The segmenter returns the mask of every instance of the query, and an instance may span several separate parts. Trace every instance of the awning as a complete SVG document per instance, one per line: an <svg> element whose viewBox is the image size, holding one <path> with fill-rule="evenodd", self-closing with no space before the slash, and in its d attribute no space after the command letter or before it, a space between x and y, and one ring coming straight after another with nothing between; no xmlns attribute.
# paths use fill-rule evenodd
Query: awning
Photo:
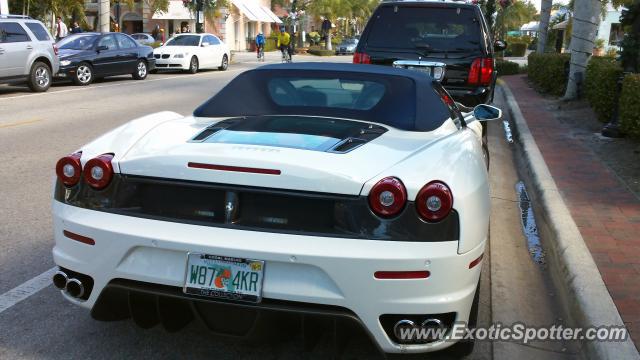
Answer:
<svg viewBox="0 0 640 360"><path fill-rule="evenodd" d="M282 22L275 13L272 12L268 7L264 6L261 6L262 10L276 23L281 24Z"/></svg>
<svg viewBox="0 0 640 360"><path fill-rule="evenodd" d="M158 11L153 15L152 19L165 20L195 20L195 16L184 6L182 0L170 0L168 10L167 12Z"/></svg>
<svg viewBox="0 0 640 360"><path fill-rule="evenodd" d="M568 19L567 19L553 26L552 29L557 30L563 30L567 28L569 21Z"/></svg>
<svg viewBox="0 0 640 360"><path fill-rule="evenodd" d="M233 4L238 8L240 12L246 16L250 21L262 22L267 23L281 23L280 19L267 8L251 2L240 0L232 0Z"/></svg>

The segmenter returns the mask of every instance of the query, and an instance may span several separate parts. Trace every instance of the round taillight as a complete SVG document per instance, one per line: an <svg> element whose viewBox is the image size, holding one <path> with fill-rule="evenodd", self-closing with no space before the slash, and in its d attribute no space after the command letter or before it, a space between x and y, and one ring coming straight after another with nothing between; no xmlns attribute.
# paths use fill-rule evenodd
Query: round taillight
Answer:
<svg viewBox="0 0 640 360"><path fill-rule="evenodd" d="M378 216L385 218L389 218L397 215L401 212L405 205L407 200L407 193L405 188L401 181L394 177L388 177L381 180L372 187L368 197L369 204L373 212Z"/></svg>
<svg viewBox="0 0 640 360"><path fill-rule="evenodd" d="M111 162L113 155L111 154L103 154L88 161L85 165L84 177L86 182L93 188L97 190L104 189L110 182L113 176L113 168Z"/></svg>
<svg viewBox="0 0 640 360"><path fill-rule="evenodd" d="M68 186L72 186L76 185L79 181L81 176L82 168L80 160L81 156L81 151L67 156L62 158L57 162L56 167L56 173L58 178L64 185Z"/></svg>
<svg viewBox="0 0 640 360"><path fill-rule="evenodd" d="M452 193L448 186L444 183L439 181L432 181L423 187L418 194L415 201L417 210L420 217L427 222L438 222L445 218L451 211L453 204L453 198Z"/></svg>

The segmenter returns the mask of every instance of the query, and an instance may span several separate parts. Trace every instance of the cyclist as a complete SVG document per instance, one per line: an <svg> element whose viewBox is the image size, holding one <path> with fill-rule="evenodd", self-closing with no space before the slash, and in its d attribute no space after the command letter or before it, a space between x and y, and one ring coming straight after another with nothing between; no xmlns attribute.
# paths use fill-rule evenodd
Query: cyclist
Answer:
<svg viewBox="0 0 640 360"><path fill-rule="evenodd" d="M256 37L257 55L258 59L262 58L261 57L261 55L263 56L265 42L265 38L262 32L259 32L257 36ZM261 53L262 51L262 55Z"/></svg>
<svg viewBox="0 0 640 360"><path fill-rule="evenodd" d="M290 56L288 58L290 61L291 57L291 50L290 46L291 38L290 34L287 32L285 27L281 25L280 30L280 32L277 39L277 47L279 48L282 53L283 58L285 58L285 51L286 49L288 55Z"/></svg>

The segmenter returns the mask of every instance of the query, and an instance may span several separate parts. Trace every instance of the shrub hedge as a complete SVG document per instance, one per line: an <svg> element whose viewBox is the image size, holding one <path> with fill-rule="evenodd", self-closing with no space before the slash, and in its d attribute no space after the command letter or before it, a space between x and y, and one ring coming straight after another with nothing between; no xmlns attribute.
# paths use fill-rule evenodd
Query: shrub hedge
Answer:
<svg viewBox="0 0 640 360"><path fill-rule="evenodd" d="M310 54L318 56L331 56L335 55L335 50L327 50L323 48L315 47L310 47L307 53Z"/></svg>
<svg viewBox="0 0 640 360"><path fill-rule="evenodd" d="M570 54L545 53L543 54L532 53L528 57L528 63L527 72L529 78L540 91L557 96L563 95L566 87L567 80L567 76L565 72L565 65L570 61Z"/></svg>
<svg viewBox="0 0 640 360"><path fill-rule="evenodd" d="M527 44L522 42L515 42L513 43L509 43L506 52L505 56L520 57L526 56L525 55L527 48Z"/></svg>
<svg viewBox="0 0 640 360"><path fill-rule="evenodd" d="M607 122L611 119L611 115L615 105L616 87L617 79L622 71L621 67L616 63L614 59L603 57L592 57L589 62L586 70L584 87L586 98L597 115L599 120L603 122Z"/></svg>
<svg viewBox="0 0 640 360"><path fill-rule="evenodd" d="M620 111L619 118L622 130L628 135L637 139L640 139L640 74L629 74L624 78L619 107Z"/></svg>
<svg viewBox="0 0 640 360"><path fill-rule="evenodd" d="M520 69L519 64L511 61L498 59L497 61L496 59L496 69L498 76L518 74Z"/></svg>

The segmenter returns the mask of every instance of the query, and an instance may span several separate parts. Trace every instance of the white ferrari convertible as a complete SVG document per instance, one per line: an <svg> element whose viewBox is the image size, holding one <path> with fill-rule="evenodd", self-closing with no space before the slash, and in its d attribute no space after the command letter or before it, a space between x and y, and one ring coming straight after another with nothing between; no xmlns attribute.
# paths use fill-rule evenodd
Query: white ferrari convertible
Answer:
<svg viewBox="0 0 640 360"><path fill-rule="evenodd" d="M172 332L198 317L214 332L244 336L267 317L303 319L291 322L304 334L314 337L319 324L352 322L365 330L382 352L411 353L435 351L454 345L463 352L471 351L473 342L458 342L450 334L457 323L473 326L477 312L479 278L488 232L490 205L488 178L479 121L500 119L501 110L484 104L463 113L439 84L426 74L412 70L348 64L301 63L270 65L244 72L187 117L170 111L141 117L111 131L58 161L53 206L55 241L53 257L59 268L52 281L68 301L91 310L91 315L98 320L132 319L145 329L160 324ZM413 330L438 330L438 336Z"/></svg>

